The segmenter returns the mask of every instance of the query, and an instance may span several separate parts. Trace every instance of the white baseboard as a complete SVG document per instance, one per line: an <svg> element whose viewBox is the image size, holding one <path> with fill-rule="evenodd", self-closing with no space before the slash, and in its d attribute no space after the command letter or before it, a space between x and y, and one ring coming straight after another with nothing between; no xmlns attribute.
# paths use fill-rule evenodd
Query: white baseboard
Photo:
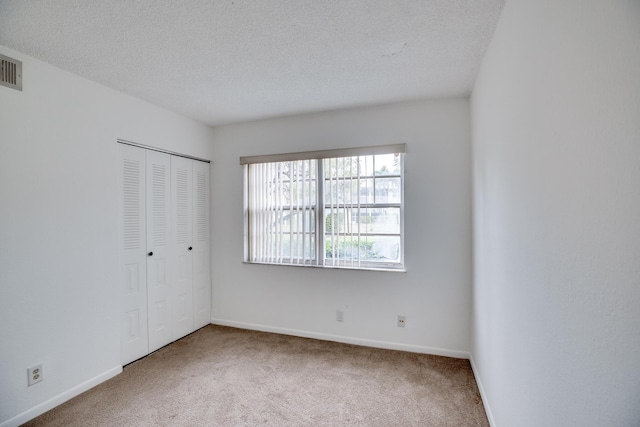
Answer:
<svg viewBox="0 0 640 427"><path fill-rule="evenodd" d="M233 321L215 318L211 318L211 324L218 325L281 334L343 343L384 349L405 351L409 352L443 356L461 359L469 359L470 355L469 352L431 347L414 345L392 342L373 340L344 336L276 327L265 325Z"/></svg>
<svg viewBox="0 0 640 427"><path fill-rule="evenodd" d="M0 423L0 427L16 427L31 420L78 395L115 376L122 372L122 366L116 366L103 373L80 384L32 408L17 415L12 418Z"/></svg>
<svg viewBox="0 0 640 427"><path fill-rule="evenodd" d="M495 423L491 409L481 380L475 362L471 353L469 358L476 382L480 393L488 420L491 427L496 427L496 423Z"/></svg>

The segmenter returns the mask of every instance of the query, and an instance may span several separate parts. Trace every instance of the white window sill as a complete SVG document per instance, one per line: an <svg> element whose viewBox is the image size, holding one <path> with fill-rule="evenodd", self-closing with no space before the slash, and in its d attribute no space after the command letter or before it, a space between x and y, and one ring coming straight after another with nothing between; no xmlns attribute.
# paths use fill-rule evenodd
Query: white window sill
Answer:
<svg viewBox="0 0 640 427"><path fill-rule="evenodd" d="M315 268L320 269L343 270L370 271L390 272L399 273L406 273L406 267L377 267L367 266L363 267L341 266L327 266L308 264L291 264L277 263L255 262L243 261L243 264L254 265L281 266L279 267L294 267Z"/></svg>

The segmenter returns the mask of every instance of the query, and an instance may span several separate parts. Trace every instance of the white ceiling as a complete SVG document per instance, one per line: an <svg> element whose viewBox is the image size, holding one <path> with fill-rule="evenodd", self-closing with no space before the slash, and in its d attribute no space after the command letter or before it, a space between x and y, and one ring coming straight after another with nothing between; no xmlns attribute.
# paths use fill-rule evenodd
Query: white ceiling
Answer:
<svg viewBox="0 0 640 427"><path fill-rule="evenodd" d="M497 23L505 0L191 0L187 1L165 0L0 0L0 44L42 60L76 74L210 125L216 125L298 113L436 97L465 96L470 93L483 56Z"/></svg>

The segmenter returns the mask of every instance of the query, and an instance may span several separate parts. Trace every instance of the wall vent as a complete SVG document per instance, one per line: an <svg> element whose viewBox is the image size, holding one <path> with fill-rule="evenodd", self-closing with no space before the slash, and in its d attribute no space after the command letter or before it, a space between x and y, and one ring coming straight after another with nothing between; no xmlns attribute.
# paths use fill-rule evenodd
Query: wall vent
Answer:
<svg viewBox="0 0 640 427"><path fill-rule="evenodd" d="M22 62L0 54L0 86L3 86L22 91Z"/></svg>

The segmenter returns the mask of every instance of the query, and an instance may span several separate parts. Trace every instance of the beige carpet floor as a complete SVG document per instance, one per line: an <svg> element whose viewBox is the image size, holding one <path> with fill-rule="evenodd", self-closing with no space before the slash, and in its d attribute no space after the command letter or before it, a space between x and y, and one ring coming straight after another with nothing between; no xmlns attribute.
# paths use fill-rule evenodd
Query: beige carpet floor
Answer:
<svg viewBox="0 0 640 427"><path fill-rule="evenodd" d="M123 373L82 394L26 424L31 426L374 426L489 426L469 362L465 360L379 349L210 325L148 356L125 367Z"/></svg>

